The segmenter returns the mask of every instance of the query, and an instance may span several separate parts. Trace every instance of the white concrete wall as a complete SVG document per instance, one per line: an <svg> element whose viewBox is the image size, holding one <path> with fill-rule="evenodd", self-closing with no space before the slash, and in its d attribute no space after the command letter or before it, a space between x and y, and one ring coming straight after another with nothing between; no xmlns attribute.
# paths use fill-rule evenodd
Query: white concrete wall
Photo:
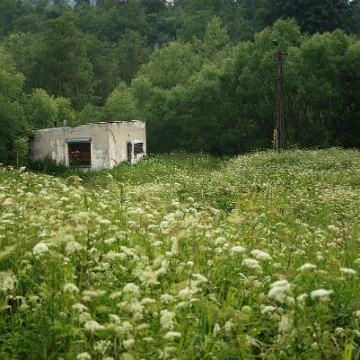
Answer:
<svg viewBox="0 0 360 360"><path fill-rule="evenodd" d="M58 163L62 162L69 166L68 145L65 139L91 137L91 169L111 168L123 161L128 161L127 150L127 142L136 143L141 141L144 145L144 154L135 155L132 152L131 163L137 162L142 156L146 154L146 125L145 121L136 121L127 122L96 123L74 126L66 126L44 129L34 130L34 138L30 146L30 156L34 159L43 159L48 155Z"/></svg>
<svg viewBox="0 0 360 360"><path fill-rule="evenodd" d="M109 123L109 127L108 130L110 134L109 145L109 153L110 165L112 168L115 164L116 166L115 159L117 163L128 160L127 147L127 143L131 142L132 146L131 162L136 163L142 156L146 154L146 125L145 121L138 121L134 120L130 122L117 122ZM144 143L144 154L134 154L134 143Z"/></svg>

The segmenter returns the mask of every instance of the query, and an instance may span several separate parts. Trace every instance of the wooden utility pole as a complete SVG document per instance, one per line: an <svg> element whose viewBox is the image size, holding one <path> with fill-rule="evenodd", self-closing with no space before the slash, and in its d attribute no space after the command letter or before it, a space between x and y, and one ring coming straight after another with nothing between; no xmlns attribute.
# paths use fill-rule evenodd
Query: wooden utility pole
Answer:
<svg viewBox="0 0 360 360"><path fill-rule="evenodd" d="M277 89L277 127L276 146L278 150L284 148L284 118L283 101L282 78L283 66L282 64L283 52L279 50L277 54L278 60L278 66Z"/></svg>
<svg viewBox="0 0 360 360"><path fill-rule="evenodd" d="M276 54L278 61L277 84L277 116L276 131L275 146L278 151L284 148L284 120L283 99L283 92L282 85L283 79L282 80L283 67L283 57L284 53L280 50ZM279 45L276 39L273 39L273 44L277 46Z"/></svg>

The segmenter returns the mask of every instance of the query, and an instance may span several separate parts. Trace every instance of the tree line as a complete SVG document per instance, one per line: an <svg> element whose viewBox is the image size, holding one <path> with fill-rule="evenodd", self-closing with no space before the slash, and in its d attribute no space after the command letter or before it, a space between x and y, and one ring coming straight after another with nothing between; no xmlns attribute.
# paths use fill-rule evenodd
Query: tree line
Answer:
<svg viewBox="0 0 360 360"><path fill-rule="evenodd" d="M178 150L205 151L215 155L235 155L257 149L271 147L276 119L277 51L287 53L283 61L283 87L286 146L311 147L341 146L346 147L360 147L360 137L356 135L360 126L360 80L359 1L325 0L320 2L267 0L176 0L170 3L162 0L98 0L96 4L86 0L76 0L73 7L63 0L55 0L50 4L48 0L2 0L0 7L0 163L14 163L27 157L27 140L33 128L49 127L66 119L72 125L91 122L142 119L147 121L149 151L154 153ZM278 43L277 49L272 42L275 37Z"/></svg>

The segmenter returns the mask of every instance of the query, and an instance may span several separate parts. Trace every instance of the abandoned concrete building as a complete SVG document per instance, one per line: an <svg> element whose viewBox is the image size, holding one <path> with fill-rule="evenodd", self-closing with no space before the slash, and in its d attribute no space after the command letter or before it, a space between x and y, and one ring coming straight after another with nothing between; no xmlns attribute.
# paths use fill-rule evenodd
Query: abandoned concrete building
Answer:
<svg viewBox="0 0 360 360"><path fill-rule="evenodd" d="M122 121L106 123L102 122L73 126L67 126L64 121L65 126L34 130L34 136L30 144L30 157L35 160L42 160L49 156L57 163L63 163L69 166L73 166L98 170L108 168L112 168L121 162L128 161L135 164L140 158L146 154L146 125L145 121L135 120L131 121Z"/></svg>

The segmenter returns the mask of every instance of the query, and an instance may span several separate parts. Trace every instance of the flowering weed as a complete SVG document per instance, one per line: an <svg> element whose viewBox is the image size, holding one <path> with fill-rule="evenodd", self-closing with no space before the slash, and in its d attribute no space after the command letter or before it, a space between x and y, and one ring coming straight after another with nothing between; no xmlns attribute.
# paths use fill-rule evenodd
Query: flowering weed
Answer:
<svg viewBox="0 0 360 360"><path fill-rule="evenodd" d="M354 150L329 149L305 151L259 152L224 161L203 155L174 154L147 159L133 166L121 165L116 169L82 177L82 173L65 179L23 171L0 169L0 359L215 359L328 359L359 358L360 320L359 284L360 256L359 250L360 230L358 225L360 205L360 155Z"/></svg>

